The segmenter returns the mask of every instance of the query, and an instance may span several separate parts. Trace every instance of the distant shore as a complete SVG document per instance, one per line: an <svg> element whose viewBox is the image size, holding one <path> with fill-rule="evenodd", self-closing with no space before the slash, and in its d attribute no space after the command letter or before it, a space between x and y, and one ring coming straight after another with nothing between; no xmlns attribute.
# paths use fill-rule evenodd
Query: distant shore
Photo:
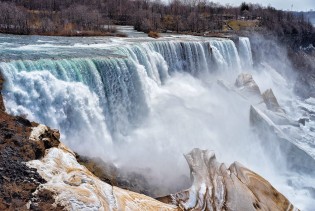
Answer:
<svg viewBox="0 0 315 211"><path fill-rule="evenodd" d="M13 35L22 35L29 36L27 35L33 36L31 35L46 36L53 36L72 37L94 37L101 36L120 37L127 37L127 35L123 33L119 32L111 32L93 31L81 31L63 32L64 31L58 32L54 32L36 33L18 33L12 32L0 31L0 34Z"/></svg>

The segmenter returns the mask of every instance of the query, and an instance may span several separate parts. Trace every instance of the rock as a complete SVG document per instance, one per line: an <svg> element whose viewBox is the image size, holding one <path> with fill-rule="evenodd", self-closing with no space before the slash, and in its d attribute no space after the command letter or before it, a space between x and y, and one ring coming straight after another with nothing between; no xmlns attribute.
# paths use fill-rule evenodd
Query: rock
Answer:
<svg viewBox="0 0 315 211"><path fill-rule="evenodd" d="M159 198L160 201L167 203L173 204L179 207L183 210L224 210L228 211L233 210L244 210L248 211L253 210L293 210L295 209L293 205L267 181L255 173L244 167L240 164L236 162L234 163L228 168L222 163L217 162L215 155L212 151L195 149L185 156L185 157L189 165L193 184L191 188L185 191Z"/></svg>
<svg viewBox="0 0 315 211"><path fill-rule="evenodd" d="M46 132L48 131L48 128L44 125L41 124L36 127L34 127L30 135L29 139L33 141L40 141L40 137Z"/></svg>
<svg viewBox="0 0 315 211"><path fill-rule="evenodd" d="M52 133L55 139L59 140L60 138L60 132L57 130L51 130L54 132Z"/></svg>
<svg viewBox="0 0 315 211"><path fill-rule="evenodd" d="M31 127L32 125L30 121L22 117L18 116L16 117L16 121L25 126Z"/></svg>
<svg viewBox="0 0 315 211"><path fill-rule="evenodd" d="M40 209L37 209L35 205L29 203L33 197L32 193L42 184L47 182L40 176L35 169L29 167L24 163L35 159L40 159L45 154L45 150L53 146L59 145L59 140L53 140L54 144L49 144L51 140L50 135L52 132L48 127L46 132L41 134L37 141L34 141L29 138L33 130L32 123L22 117L14 117L7 114L0 110L0 141L1 139L0 149L0 210L25 210L28 203L32 208L32 210L62 210L62 206L54 208L47 198L38 197L35 203L40 204ZM45 139L48 144L43 144ZM49 197L53 197L52 192Z"/></svg>
<svg viewBox="0 0 315 211"><path fill-rule="evenodd" d="M39 197L37 194L45 192L53 193L55 201L52 204L62 206L66 210L84 210L88 209L107 210L217 210L254 210L258 209L267 210L293 210L294 206L280 193L276 190L265 180L255 173L247 169L238 163L234 163L228 168L223 164L217 162L213 152L205 150L195 149L185 157L190 167L193 184L190 189L182 192L159 198L159 201L141 194L128 191L108 184L102 181L90 172L76 161L75 154L71 150L60 144L58 148L52 148L48 150L45 156L42 160L36 160L28 162L27 165L32 168L36 168L39 173L48 182L40 185L33 195L35 199Z"/></svg>
<svg viewBox="0 0 315 211"><path fill-rule="evenodd" d="M297 121L304 126L306 125L306 122L309 122L309 119L307 118L301 118Z"/></svg>
<svg viewBox="0 0 315 211"><path fill-rule="evenodd" d="M294 120L290 118L283 112L274 112L270 110L263 110L266 115L277 125L290 125L296 127L300 127L300 126L299 122Z"/></svg>
<svg viewBox="0 0 315 211"><path fill-rule="evenodd" d="M269 89L265 91L262 95L264 101L268 109L272 111L281 113L285 113L284 109L281 108L272 90L273 89Z"/></svg>
<svg viewBox="0 0 315 211"><path fill-rule="evenodd" d="M165 194L165 190L161 189L159 185L152 184L149 180L150 176L147 176L151 173L149 168L141 168L137 169L133 168L129 168L125 166L116 167L115 165L107 161L106 162L99 158L94 158L83 156L76 154L76 158L78 162L82 165L84 165L87 169L101 180L113 186L117 186L117 187L138 193L140 193L154 198L155 197L160 196ZM183 175L178 183L181 184L189 184L189 178ZM177 190L181 189L180 185L177 185Z"/></svg>
<svg viewBox="0 0 315 211"><path fill-rule="evenodd" d="M93 158L80 155L76 153L76 158L79 163L84 166L92 173L96 176L102 181L114 186L115 184L117 187L118 170L116 166L110 163L106 162L99 158Z"/></svg>
<svg viewBox="0 0 315 211"><path fill-rule="evenodd" d="M249 94L256 95L256 96L260 96L261 94L260 90L258 86L254 80L251 74L247 73L241 73L237 78L235 84L236 87L245 92Z"/></svg>
<svg viewBox="0 0 315 211"><path fill-rule="evenodd" d="M48 182L38 187L38 191L34 192L33 197L37 198L37 193L44 191L52 192L55 200L53 204L63 206L65 210L88 210L92 209L99 210L179 210L176 206L163 203L147 196L118 188L119 187L112 186L102 181L94 175L86 168L78 163L76 159L75 153L60 143L59 148L55 147L48 150L44 158L40 160L34 160L27 163L30 168L36 168L38 173Z"/></svg>
<svg viewBox="0 0 315 211"><path fill-rule="evenodd" d="M273 155L281 156L286 159L287 167L298 172L301 171L307 174L315 173L315 161L312 156L307 153L298 146L280 129L269 117L256 107L251 106L250 111L250 123L252 127L256 129L256 131L266 140L262 145L266 148L266 152L271 154L269 156L275 156Z"/></svg>
<svg viewBox="0 0 315 211"><path fill-rule="evenodd" d="M258 86L254 80L251 74L245 73L241 73L237 78L235 83L234 86L236 89L235 91L244 98L251 103L256 105L257 104L261 104L263 101L260 90Z"/></svg>

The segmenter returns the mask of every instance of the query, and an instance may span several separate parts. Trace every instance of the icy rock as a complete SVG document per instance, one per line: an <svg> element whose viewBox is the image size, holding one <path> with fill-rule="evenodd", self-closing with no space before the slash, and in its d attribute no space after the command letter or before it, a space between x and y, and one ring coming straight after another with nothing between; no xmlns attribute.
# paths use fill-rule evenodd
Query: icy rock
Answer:
<svg viewBox="0 0 315 211"><path fill-rule="evenodd" d="M272 90L273 89L269 89L265 91L262 95L264 101L268 109L272 111L281 113L285 113L284 109L281 108Z"/></svg>
<svg viewBox="0 0 315 211"><path fill-rule="evenodd" d="M27 162L28 167L37 169L38 173L48 182L39 186L37 191L34 192L33 197L37 198L36 194L45 190L52 192L55 200L55 204L60 205L66 210L116 210L179 210L176 206L163 203L144 195L121 189L110 185L102 181L94 175L83 166L78 163L75 157L75 153L62 144L60 144L58 148L56 147L47 150L44 158L40 160L35 160Z"/></svg>
<svg viewBox="0 0 315 211"><path fill-rule="evenodd" d="M119 188L106 183L94 175L85 167L78 163L75 153L61 143L57 146L47 149L44 157L40 160L33 160L26 163L29 168L36 169L40 176L47 182L39 185L33 193L32 198L39 198L39 194L48 193L53 197L52 205L61 207L65 210L173 210L227 210L295 210L294 206L280 193L276 190L265 180L258 175L242 166L238 163L234 163L228 168L223 164L216 161L215 154L211 151L195 149L185 156L191 170L191 176L193 183L190 189L185 191L161 198L159 201L144 195ZM42 133L45 133L46 128L40 125L37 127L33 128L33 139L38 143L36 140L40 138ZM55 136L52 131L51 136ZM32 204L31 200L28 204Z"/></svg>
<svg viewBox="0 0 315 211"><path fill-rule="evenodd" d="M236 162L234 163L228 168L222 163L217 162L214 152L206 150L194 149L185 156L190 168L193 183L190 189L182 192L159 198L161 201L179 206L183 210L224 210L228 211L233 210L244 210L248 211L253 210L297 210L292 204L267 181L255 173L244 167L240 164Z"/></svg>
<svg viewBox="0 0 315 211"><path fill-rule="evenodd" d="M251 106L250 111L250 122L252 127L257 129L257 131L263 138L264 136L265 141L263 145L271 155L283 156L287 161L287 167L297 171L301 171L305 173L315 173L315 161L313 157L296 145L292 139L278 126L263 112L259 109L257 107ZM281 155L279 155L279 152L282 152Z"/></svg>
<svg viewBox="0 0 315 211"><path fill-rule="evenodd" d="M254 80L251 74L247 73L241 73L237 78L235 84L236 87L243 91L249 93L247 94L251 94L255 95L260 96L261 94L260 90L258 86Z"/></svg>
<svg viewBox="0 0 315 211"><path fill-rule="evenodd" d="M294 120L290 118L283 112L274 112L270 110L264 110L264 113L277 125L290 125L295 127L299 127L300 126L299 122Z"/></svg>
<svg viewBox="0 0 315 211"><path fill-rule="evenodd" d="M301 118L297 121L304 126L306 125L306 122L309 122L309 119L307 118Z"/></svg>
<svg viewBox="0 0 315 211"><path fill-rule="evenodd" d="M33 141L38 141L40 140L40 136L46 132L48 131L48 130L47 126L41 124L36 127L34 127L30 135L29 139Z"/></svg>

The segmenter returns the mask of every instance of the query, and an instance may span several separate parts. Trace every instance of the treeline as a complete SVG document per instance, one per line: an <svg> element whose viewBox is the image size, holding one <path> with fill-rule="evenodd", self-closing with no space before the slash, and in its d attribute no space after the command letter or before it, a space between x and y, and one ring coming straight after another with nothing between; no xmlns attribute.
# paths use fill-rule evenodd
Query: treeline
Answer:
<svg viewBox="0 0 315 211"><path fill-rule="evenodd" d="M17 0L15 1L0 1L0 32L4 33L21 34L61 35L104 35L115 32L115 29L112 25L111 21L103 16L94 4L92 7L88 5L73 3L77 1L71 1L43 0L39 1L35 0L26 1L22 0Z"/></svg>
<svg viewBox="0 0 315 211"><path fill-rule="evenodd" d="M237 7L215 3L208 0L171 0L169 4L165 4L160 0L0 0L0 32L8 33L27 34L49 34L60 35L67 34L71 35L84 32L105 33L116 31L111 26L116 24L125 25L133 25L137 30L147 32L151 31L160 32L165 32L170 31L180 33L184 33L203 34L209 32L222 32L223 29L228 31L232 29L228 24L228 20L252 21L256 21L255 27L248 27L249 30L257 30L271 32L284 39L284 35L288 35L294 37L305 40L312 41L311 35L314 35L314 30L311 24L302 15L298 15L291 12L277 10L271 7L265 8L258 4L251 4L243 3Z"/></svg>
<svg viewBox="0 0 315 211"><path fill-rule="evenodd" d="M302 45L307 45L311 44L311 43L315 45L315 31L313 26L309 19L305 17L304 13L299 13L287 12L275 9L271 7L269 7L263 10L263 17L261 21L261 25L269 32L272 33L278 37L279 41L283 42L289 45L294 48L298 48Z"/></svg>

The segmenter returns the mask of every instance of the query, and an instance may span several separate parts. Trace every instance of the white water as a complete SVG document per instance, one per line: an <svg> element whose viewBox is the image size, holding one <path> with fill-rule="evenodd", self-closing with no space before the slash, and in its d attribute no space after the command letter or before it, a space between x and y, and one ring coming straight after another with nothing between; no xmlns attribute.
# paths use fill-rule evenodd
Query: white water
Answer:
<svg viewBox="0 0 315 211"><path fill-rule="evenodd" d="M181 42L165 41L117 47L113 49L118 56L114 58L103 58L105 57L65 59L60 60L42 59L34 61L30 60L21 60L0 63L0 67L6 81L5 96L7 104L12 106L6 106L9 112L15 114L28 114L30 118L62 130L68 141L68 133L72 133L76 129L80 130L81 126L75 128L76 123L80 122L77 115L72 116L63 111L64 107L70 107L78 103L69 99L65 106L51 103L54 99L41 85L56 87L62 81L71 86L75 82L81 83L81 86L85 85L97 96L102 113L102 125L105 121L113 136L127 135L128 131L137 125L148 112L148 91L146 87L153 83L158 86L165 82L173 72L184 71L196 76L205 75L217 71L226 71L230 67L234 69L232 74L234 78L240 70L240 60L234 43L229 40L211 40L207 42ZM99 108L95 107L88 110L81 108L79 116L100 116ZM44 113L50 109L65 113L66 117L61 121L58 116L49 118ZM72 94L88 99L91 93L74 90ZM32 77L42 75L44 71L47 77ZM46 84L51 81L56 81L56 84ZM99 131L100 134L107 134L107 131ZM37 97L41 97L40 101L35 101ZM215 53L211 53L210 45ZM58 96L63 99L65 96ZM82 96L85 92L87 96Z"/></svg>
<svg viewBox="0 0 315 211"><path fill-rule="evenodd" d="M233 41L225 39L200 39L185 37L177 40L171 38L163 41L134 43L117 40L118 45L96 44L92 47L76 44L83 51L90 48L97 50L106 50L103 57L101 51L89 57L60 59L55 60L50 58L35 60L14 60L0 63L0 69L6 81L3 93L8 112L16 115L25 114L31 119L61 130L63 141L73 149L81 153L113 160L119 166L135 169L140 168L150 168L149 177L152 183L173 191L182 175L188 175L188 170L182 154L196 147L214 150L219 160L228 163L237 160L266 178L300 208L308 208L312 206L311 196L305 189L299 190L301 184L292 187L287 184L287 178L293 178L293 183L304 183L305 178L295 179L294 173L287 177L283 158L268 156L262 146L263 141L251 132L249 125L249 103L235 95L226 91L216 84L216 79L221 77L233 84L237 75L243 70L251 71L261 88L277 88L275 92L280 99L284 99L288 91L285 82L278 86L279 78L275 78L273 70L254 71L250 45L248 38L241 38L237 48ZM268 83L264 80L269 77Z"/></svg>

